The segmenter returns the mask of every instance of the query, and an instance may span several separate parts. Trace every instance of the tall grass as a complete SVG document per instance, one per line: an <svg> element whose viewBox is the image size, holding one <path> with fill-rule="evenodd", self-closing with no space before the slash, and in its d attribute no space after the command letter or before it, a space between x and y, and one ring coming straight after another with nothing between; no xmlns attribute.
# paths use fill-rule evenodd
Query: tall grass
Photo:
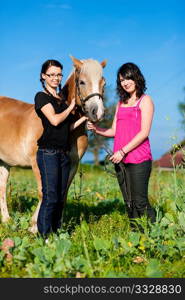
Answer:
<svg viewBox="0 0 185 300"><path fill-rule="evenodd" d="M4 239L9 238L14 242L14 246L9 249L10 254L9 258L7 253L1 249L0 256L0 277L184 277L185 247L184 233L185 229L185 199L183 186L185 179L185 169L177 168L170 172L166 172L153 168L149 188L149 198L151 203L157 211L157 223L149 224L145 216L138 220L138 224L143 227L143 232L138 229L131 230L120 191L116 179L105 172L100 168L82 164L69 191L63 226L58 235L52 234L47 245L41 238L28 232L29 222L37 203L37 195L36 184L31 170L12 169L7 194L9 210L12 218L8 224L0 224L0 246L2 247Z"/></svg>

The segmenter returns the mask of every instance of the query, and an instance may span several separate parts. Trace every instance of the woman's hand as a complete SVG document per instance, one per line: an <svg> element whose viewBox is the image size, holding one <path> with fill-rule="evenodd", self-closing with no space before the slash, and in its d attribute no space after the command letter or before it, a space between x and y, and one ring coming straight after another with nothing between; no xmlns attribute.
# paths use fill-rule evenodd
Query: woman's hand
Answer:
<svg viewBox="0 0 185 300"><path fill-rule="evenodd" d="M84 116L83 116L79 119L83 122L88 120L88 117Z"/></svg>
<svg viewBox="0 0 185 300"><path fill-rule="evenodd" d="M78 127L80 125L88 119L88 117L84 116L83 116L75 122L71 124L70 129L71 131Z"/></svg>
<svg viewBox="0 0 185 300"><path fill-rule="evenodd" d="M114 163L119 163L121 160L122 162L122 160L124 156L122 152L120 151L118 151L114 153L109 159L110 160Z"/></svg>
<svg viewBox="0 0 185 300"><path fill-rule="evenodd" d="M95 124L89 121L87 121L87 129L90 130L95 131L95 133L97 128Z"/></svg>
<svg viewBox="0 0 185 300"><path fill-rule="evenodd" d="M75 99L76 98L73 98L69 106L72 111L74 109L76 104Z"/></svg>

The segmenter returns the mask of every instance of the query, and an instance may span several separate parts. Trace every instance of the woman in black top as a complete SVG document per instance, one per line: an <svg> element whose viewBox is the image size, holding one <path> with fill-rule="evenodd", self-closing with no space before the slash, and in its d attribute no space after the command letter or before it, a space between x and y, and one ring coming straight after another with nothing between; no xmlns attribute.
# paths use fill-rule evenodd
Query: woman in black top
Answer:
<svg viewBox="0 0 185 300"><path fill-rule="evenodd" d="M43 128L43 133L38 142L37 161L41 176L43 197L38 216L37 224L39 233L44 237L47 237L49 233L56 232L61 226L61 220L68 180L70 168L70 161L67 152L69 149L69 132L77 127L88 118L84 116L75 122L73 122L73 116L71 112L75 107L75 99L72 100L70 105L68 106L62 96L61 87L62 72L63 66L57 60L47 60L42 66L40 78L43 88L43 92L38 92L35 97L35 109L42 122ZM57 94L57 88L59 88L59 92Z"/></svg>

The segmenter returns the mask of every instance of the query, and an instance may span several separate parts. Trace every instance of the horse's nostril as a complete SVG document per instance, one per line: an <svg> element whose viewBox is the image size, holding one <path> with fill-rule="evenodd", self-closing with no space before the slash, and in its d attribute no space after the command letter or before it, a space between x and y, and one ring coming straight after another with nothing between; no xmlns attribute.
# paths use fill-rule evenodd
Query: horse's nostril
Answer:
<svg viewBox="0 0 185 300"><path fill-rule="evenodd" d="M92 116L95 116L97 113L97 108L98 110L97 106L92 106L90 110L90 114L91 112Z"/></svg>
<svg viewBox="0 0 185 300"><path fill-rule="evenodd" d="M92 112L93 115L97 114L96 113L96 109L93 109Z"/></svg>

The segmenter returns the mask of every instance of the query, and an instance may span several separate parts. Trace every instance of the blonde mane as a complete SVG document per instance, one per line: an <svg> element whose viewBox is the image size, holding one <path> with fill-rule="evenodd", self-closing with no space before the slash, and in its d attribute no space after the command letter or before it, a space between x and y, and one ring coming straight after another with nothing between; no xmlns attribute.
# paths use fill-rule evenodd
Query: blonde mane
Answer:
<svg viewBox="0 0 185 300"><path fill-rule="evenodd" d="M80 60L83 62L83 65L81 69L81 72L84 73L92 74L92 76L94 76L101 77L102 75L102 68L101 64L97 61L92 59L88 59L84 60Z"/></svg>
<svg viewBox="0 0 185 300"><path fill-rule="evenodd" d="M96 76L98 78L102 76L102 72L103 73L101 64L96 60L90 59L85 59L83 60L79 60L84 63L83 64L81 70L82 73L91 74L93 75L91 76ZM75 67L73 67L69 75L66 80L66 83L70 77L71 77L75 70Z"/></svg>

